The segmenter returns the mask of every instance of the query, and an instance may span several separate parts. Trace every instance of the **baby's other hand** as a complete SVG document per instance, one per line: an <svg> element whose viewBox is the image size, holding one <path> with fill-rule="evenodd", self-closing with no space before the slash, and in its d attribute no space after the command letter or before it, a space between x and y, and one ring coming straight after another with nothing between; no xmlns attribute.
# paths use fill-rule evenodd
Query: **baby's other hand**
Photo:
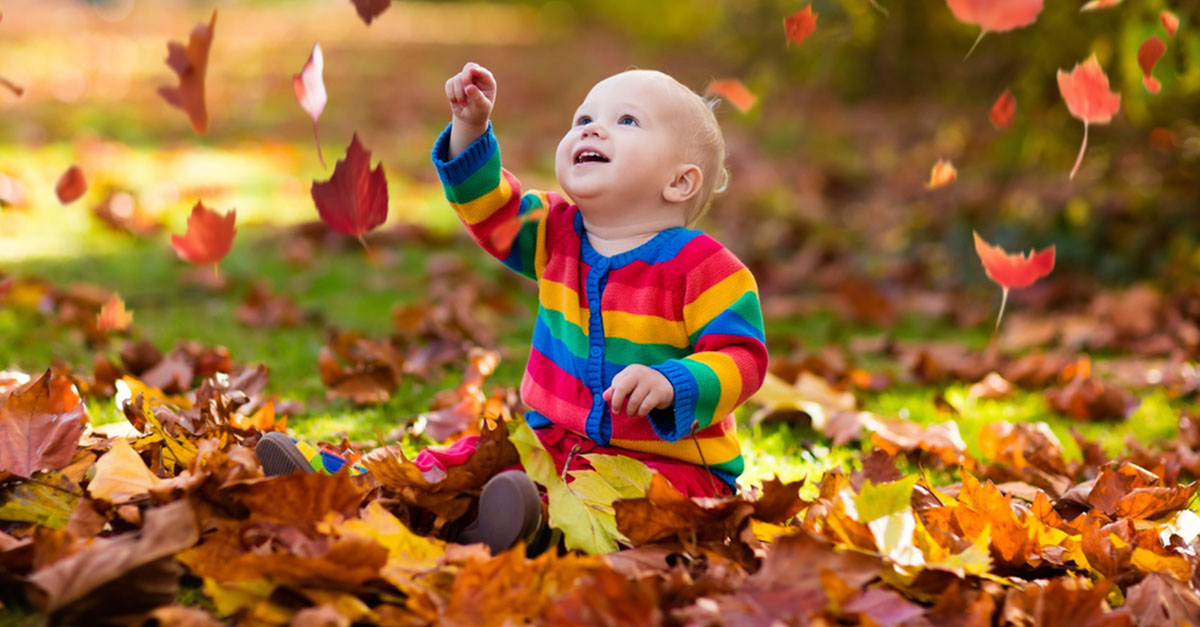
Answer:
<svg viewBox="0 0 1200 627"><path fill-rule="evenodd" d="M455 121L464 123L475 127L486 126L494 103L497 85L492 73L485 68L473 62L468 62L459 73L447 80L445 84L446 95Z"/></svg>
<svg viewBox="0 0 1200 627"><path fill-rule="evenodd" d="M652 409L659 408L664 409L670 407L674 400L674 389L669 380L658 371L640 364L632 364L621 371L613 378L611 386L603 393L604 400L608 402L613 411L633 416L646 417Z"/></svg>

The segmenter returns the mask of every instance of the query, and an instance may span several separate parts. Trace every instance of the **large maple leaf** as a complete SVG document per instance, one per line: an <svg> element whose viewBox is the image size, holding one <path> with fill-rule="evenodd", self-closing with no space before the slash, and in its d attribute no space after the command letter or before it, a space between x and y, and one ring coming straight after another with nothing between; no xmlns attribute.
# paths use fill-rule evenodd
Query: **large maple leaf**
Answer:
<svg viewBox="0 0 1200 627"><path fill-rule="evenodd" d="M208 117L205 102L205 79L209 53L213 38L217 12L214 8L209 24L196 24L192 31L186 49L180 42L168 41L168 56L165 61L178 75L180 84L176 87L159 87L159 93L168 103L185 111L193 128L197 133L204 134L208 128Z"/></svg>
<svg viewBox="0 0 1200 627"><path fill-rule="evenodd" d="M959 21L980 26L981 32L967 55L968 58L988 32L1003 32L1032 24L1043 9L1043 0L947 0L948 6Z"/></svg>
<svg viewBox="0 0 1200 627"><path fill-rule="evenodd" d="M378 227L386 220L388 205L387 184L382 162L374 170L370 170L370 152L364 149L355 132L347 150L345 159L337 161L332 178L324 182L314 182L311 188L311 194L322 220L336 232L356 236L365 248L364 233Z"/></svg>
<svg viewBox="0 0 1200 627"><path fill-rule="evenodd" d="M1055 245L1041 251L1032 251L1027 254L1008 254L1000 247L990 245L977 234L973 232L976 250L988 276L1003 288L1002 301L996 324L997 330L1005 308L1008 293L1011 288L1021 288L1029 286L1052 271L1055 263Z"/></svg>
<svg viewBox="0 0 1200 627"><path fill-rule="evenodd" d="M223 216L205 206L200 201L193 208L187 222L187 228L184 235L171 235L171 242L180 258L195 265L203 265L216 264L227 255L231 248L236 231L235 225L236 211L232 210Z"/></svg>
<svg viewBox="0 0 1200 627"><path fill-rule="evenodd" d="M68 383L63 383L48 370L43 376L23 389L10 395L0 408L0 472L8 472L23 477L30 477L34 471L44 469L59 469L69 465L88 419L84 404Z"/></svg>
<svg viewBox="0 0 1200 627"><path fill-rule="evenodd" d="M1069 178L1073 179L1081 164L1087 145L1089 124L1107 124L1120 107L1121 97L1118 93L1110 91L1108 78L1094 56L1082 63L1077 64L1069 74L1061 70L1057 72L1058 86L1072 116L1084 122L1085 130L1080 151Z"/></svg>

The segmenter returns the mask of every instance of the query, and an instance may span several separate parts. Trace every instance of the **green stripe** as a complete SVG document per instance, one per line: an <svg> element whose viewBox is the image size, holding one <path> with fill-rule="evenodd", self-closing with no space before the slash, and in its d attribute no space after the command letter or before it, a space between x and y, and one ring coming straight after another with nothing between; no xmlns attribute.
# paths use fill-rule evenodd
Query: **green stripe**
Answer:
<svg viewBox="0 0 1200 627"><path fill-rule="evenodd" d="M720 399L722 387L721 381L714 370L705 364L694 360L685 358L678 361L691 373L697 384L697 396L695 414L699 428L708 427L713 421L717 405Z"/></svg>
<svg viewBox="0 0 1200 627"><path fill-rule="evenodd" d="M645 364L660 364L669 360L681 358L692 353L689 347L680 348L666 344L639 344L624 338L614 337L606 337L605 358L610 363L627 365L636 363Z"/></svg>
<svg viewBox="0 0 1200 627"><path fill-rule="evenodd" d="M690 344L695 345L700 337L704 334L710 323L726 313L731 311L737 313L743 320L759 329L760 333L764 328L760 302L756 292L748 290L744 293L728 307L724 309L710 319L698 330L692 333L689 337Z"/></svg>
<svg viewBox="0 0 1200 627"><path fill-rule="evenodd" d="M539 305L539 311L538 316L543 320L553 336L563 342L570 352L580 359L587 359L589 345L587 335L575 324L567 320L561 312Z"/></svg>
<svg viewBox="0 0 1200 627"><path fill-rule="evenodd" d="M535 266L537 246L538 221L531 220L522 224L514 245L520 253L521 273L532 279L537 279Z"/></svg>
<svg viewBox="0 0 1200 627"><path fill-rule="evenodd" d="M452 202L459 204L465 204L483 196L499 187L502 174L499 149L497 149L489 159L472 174L458 185L451 187L443 183L443 188L446 198Z"/></svg>
<svg viewBox="0 0 1200 627"><path fill-rule="evenodd" d="M711 465L710 468L730 473L736 475L740 475L743 473L745 464L743 456L739 454L737 457L726 462L718 464Z"/></svg>

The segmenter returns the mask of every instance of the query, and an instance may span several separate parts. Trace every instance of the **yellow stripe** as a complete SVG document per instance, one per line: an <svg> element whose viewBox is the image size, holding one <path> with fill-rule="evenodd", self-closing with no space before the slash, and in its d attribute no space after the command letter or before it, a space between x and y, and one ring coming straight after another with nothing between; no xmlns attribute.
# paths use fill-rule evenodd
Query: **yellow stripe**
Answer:
<svg viewBox="0 0 1200 627"><path fill-rule="evenodd" d="M693 354L686 358L704 364L712 369L721 382L721 393L713 419L714 423L732 412L736 405L741 392L742 384L741 374L735 362L728 354L714 351L708 351Z"/></svg>
<svg viewBox="0 0 1200 627"><path fill-rule="evenodd" d="M547 279L538 281L539 291L539 302L548 309L562 313L566 320L578 326L582 332L586 334L583 330L587 329L589 312L580 306L579 294L574 290L561 283Z"/></svg>
<svg viewBox="0 0 1200 627"><path fill-rule="evenodd" d="M660 440L640 440L610 439L610 446L655 454L699 465L705 462L709 465L716 465L730 461L740 455L740 447L735 432L731 430L716 438L698 438L704 454L702 462L696 443L690 436L675 442L667 442Z"/></svg>
<svg viewBox="0 0 1200 627"><path fill-rule="evenodd" d="M705 291L691 303L684 306L684 319L688 324L689 329L693 331L701 328L726 309L745 293L756 289L754 280L748 269L744 268L727 277Z"/></svg>
<svg viewBox="0 0 1200 627"><path fill-rule="evenodd" d="M605 336L625 339L638 344L664 344L680 348L687 348L690 344L685 325L680 321L672 321L658 316L617 311L604 311L602 315Z"/></svg>
<svg viewBox="0 0 1200 627"><path fill-rule="evenodd" d="M534 264L535 276L539 278L543 275L545 269L548 261L548 250L546 244L546 231L549 220L549 211L550 209L547 195L543 192L537 192L536 194L541 201L541 205L546 214L545 217L539 220L537 232L535 257Z"/></svg>
<svg viewBox="0 0 1200 627"><path fill-rule="evenodd" d="M502 175L498 186L486 194L466 203L451 203L452 208L461 216L468 225L475 225L487 219L512 198L512 189L507 177Z"/></svg>

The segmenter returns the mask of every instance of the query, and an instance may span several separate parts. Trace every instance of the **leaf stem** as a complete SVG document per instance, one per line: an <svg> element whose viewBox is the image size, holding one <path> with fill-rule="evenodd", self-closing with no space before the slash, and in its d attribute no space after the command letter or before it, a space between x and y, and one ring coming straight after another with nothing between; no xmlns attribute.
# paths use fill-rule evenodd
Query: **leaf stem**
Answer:
<svg viewBox="0 0 1200 627"><path fill-rule="evenodd" d="M315 141L319 159L323 169L328 167L327 166L323 158L321 146L319 139L318 130L318 124L315 118L313 123L314 135L314 139Z"/></svg>
<svg viewBox="0 0 1200 627"><path fill-rule="evenodd" d="M1085 132L1078 156L1074 166L1069 176L1069 180L1073 180L1074 177L1081 164L1087 146L1089 125L1087 119L1084 120Z"/></svg>
<svg viewBox="0 0 1200 627"><path fill-rule="evenodd" d="M1009 287L1004 287L1002 291L1002 300L996 323L994 328L993 335L994 336L998 333L998 329L1006 306L1007 297L1009 293Z"/></svg>
<svg viewBox="0 0 1200 627"><path fill-rule="evenodd" d="M982 29L979 35L970 49L964 58L964 62L968 59L984 37L988 31L986 29Z"/></svg>

